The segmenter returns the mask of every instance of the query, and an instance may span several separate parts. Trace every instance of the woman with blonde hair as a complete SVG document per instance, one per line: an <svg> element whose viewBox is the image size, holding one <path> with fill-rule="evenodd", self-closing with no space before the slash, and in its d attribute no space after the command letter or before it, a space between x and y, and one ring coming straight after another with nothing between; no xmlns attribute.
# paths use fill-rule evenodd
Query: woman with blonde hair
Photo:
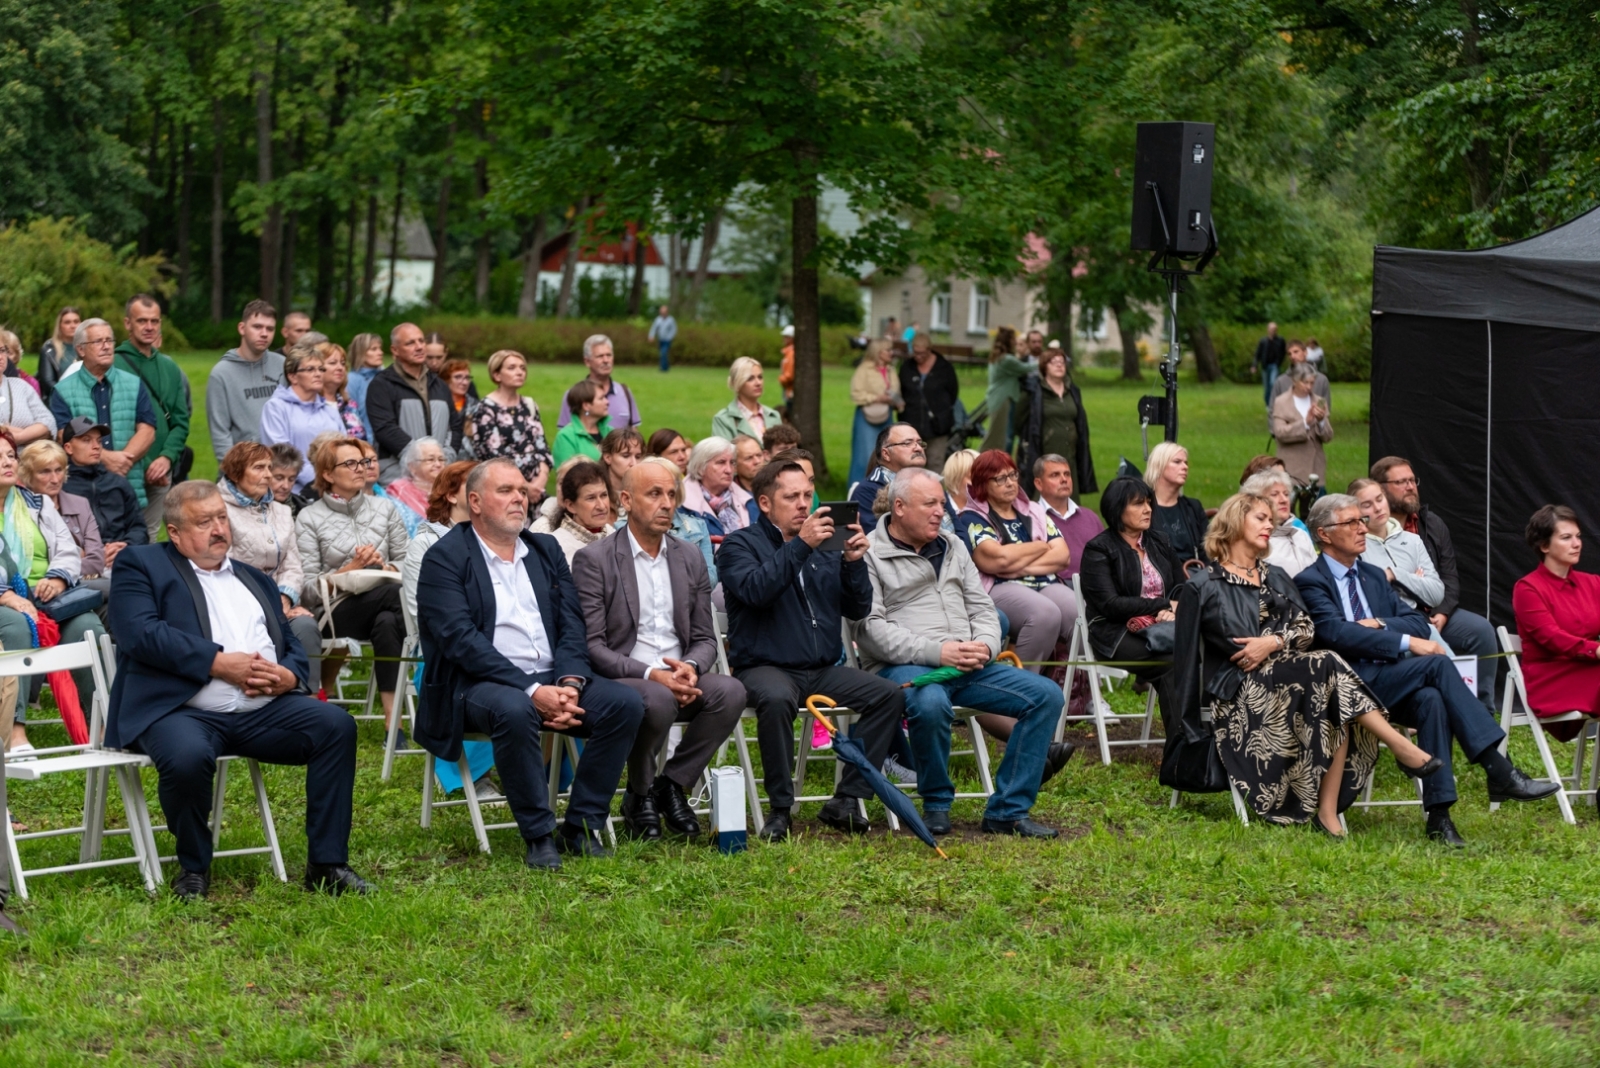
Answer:
<svg viewBox="0 0 1600 1068"><path fill-rule="evenodd" d="M356 400L349 393L350 376L345 350L331 341L315 346L324 359L323 396L338 411L345 433L349 436L365 440L370 438L362 421L360 408Z"/></svg>
<svg viewBox="0 0 1600 1068"><path fill-rule="evenodd" d="M1294 583L1283 570L1267 562L1276 521L1273 503L1265 497L1241 492L1222 502L1204 537L1210 563L1190 581L1199 590L1203 701L1212 705L1218 753L1232 783L1259 817L1278 824L1308 823L1325 836L1344 838L1338 815L1350 806L1375 764L1379 740L1391 748L1401 769L1415 778L1430 774L1443 764L1392 727L1373 693L1335 651L1311 649L1315 627Z"/></svg>
<svg viewBox="0 0 1600 1068"><path fill-rule="evenodd" d="M1144 479L1152 494L1152 529L1164 534L1180 562L1205 559L1204 543L1207 521L1204 508L1198 499L1184 496L1184 488L1189 474L1189 459L1187 450L1175 442L1161 442L1152 449L1145 468Z"/></svg>
<svg viewBox="0 0 1600 1068"><path fill-rule="evenodd" d="M109 578L101 578L107 569L103 538L90 501L83 496L66 492L63 488L70 461L63 447L51 439L31 443L23 450L19 459L19 482L34 493L54 503L82 555L81 581L94 585L104 594L109 594Z"/></svg>
<svg viewBox="0 0 1600 1068"><path fill-rule="evenodd" d="M762 440L767 429L782 423L782 416L778 411L762 403L761 398L764 388L763 368L760 362L750 357L739 357L730 365L728 385L734 395L733 400L713 417L711 433L732 442L741 434Z"/></svg>
<svg viewBox="0 0 1600 1068"><path fill-rule="evenodd" d="M41 398L48 402L60 377L78 358L72 338L82 318L80 310L72 305L61 308L56 318L51 335L41 346L38 368L38 379Z"/></svg>
<svg viewBox="0 0 1600 1068"><path fill-rule="evenodd" d="M0 327L0 377L0 407L0 425L9 431L17 449L36 440L52 438L57 428L56 419L35 388L30 384L32 380L6 374L11 368L20 366L21 346L17 334Z"/></svg>
<svg viewBox="0 0 1600 1068"><path fill-rule="evenodd" d="M356 404L360 418L366 430L365 439L370 441L373 436L366 408L366 395L371 382L383 366L384 350L382 337L374 333L360 333L353 338L347 351L349 367L347 391L349 396Z"/></svg>
<svg viewBox="0 0 1600 1068"><path fill-rule="evenodd" d="M850 383L851 400L857 406L852 432L851 462L846 485L853 485L865 477L871 464L873 447L880 432L885 429L896 410L903 409L905 403L898 394L897 380L890 368L894 351L889 340L880 338L869 342L864 355L852 376Z"/></svg>
<svg viewBox="0 0 1600 1068"><path fill-rule="evenodd" d="M969 501L968 487L972 465L980 453L974 449L961 449L950 454L945 460L941 474L946 497L945 504L945 518L941 527L948 533L954 533L954 520L959 513L967 508Z"/></svg>
<svg viewBox="0 0 1600 1068"><path fill-rule="evenodd" d="M481 461L506 457L514 462L527 480L533 493L541 497L553 464L537 402L520 394L527 377L527 359L520 353L506 348L492 353L487 363L488 376L497 387L468 412L468 420L472 423L471 438L474 455Z"/></svg>

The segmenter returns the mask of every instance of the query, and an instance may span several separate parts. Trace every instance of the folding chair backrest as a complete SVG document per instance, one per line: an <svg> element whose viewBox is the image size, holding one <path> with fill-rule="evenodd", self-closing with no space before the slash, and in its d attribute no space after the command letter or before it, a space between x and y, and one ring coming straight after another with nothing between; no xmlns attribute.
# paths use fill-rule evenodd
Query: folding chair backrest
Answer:
<svg viewBox="0 0 1600 1068"><path fill-rule="evenodd" d="M111 634L99 635L98 654L92 667L97 694L95 705L96 722L90 724L90 745L98 749L103 746L104 734L109 707L109 696L116 677L116 649Z"/></svg>
<svg viewBox="0 0 1600 1068"><path fill-rule="evenodd" d="M1508 687L1527 710L1526 686L1520 663L1520 656L1522 652L1522 643L1519 635L1509 633L1504 625L1496 627L1497 636L1506 661Z"/></svg>
<svg viewBox="0 0 1600 1068"><path fill-rule="evenodd" d="M715 672L727 676L731 676L726 649L727 616L726 612L713 606L713 621L716 656Z"/></svg>
<svg viewBox="0 0 1600 1068"><path fill-rule="evenodd" d="M21 686L25 686L24 679L56 672L89 669L95 673L96 692L85 713L91 746L98 746L103 733L105 704L110 690L100 685L99 674L99 655L94 632L86 633L82 641L67 643L44 649L34 649L0 653L0 677L17 677Z"/></svg>

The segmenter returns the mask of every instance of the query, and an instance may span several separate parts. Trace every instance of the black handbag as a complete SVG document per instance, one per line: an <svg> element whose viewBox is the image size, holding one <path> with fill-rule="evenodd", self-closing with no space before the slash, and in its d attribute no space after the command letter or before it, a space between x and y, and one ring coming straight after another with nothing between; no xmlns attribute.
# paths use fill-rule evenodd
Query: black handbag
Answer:
<svg viewBox="0 0 1600 1068"><path fill-rule="evenodd" d="M86 586L80 585L65 591L48 602L34 602L39 611L43 612L59 624L84 613L98 610L104 602L102 591Z"/></svg>
<svg viewBox="0 0 1600 1068"><path fill-rule="evenodd" d="M1204 667L1200 623L1201 608L1199 591L1193 584L1185 583L1174 592L1178 603L1174 625L1174 666L1169 683L1170 711L1165 703L1163 709L1166 739L1157 780L1164 786L1187 793L1220 793L1230 790L1230 782L1217 748L1213 724L1202 717Z"/></svg>

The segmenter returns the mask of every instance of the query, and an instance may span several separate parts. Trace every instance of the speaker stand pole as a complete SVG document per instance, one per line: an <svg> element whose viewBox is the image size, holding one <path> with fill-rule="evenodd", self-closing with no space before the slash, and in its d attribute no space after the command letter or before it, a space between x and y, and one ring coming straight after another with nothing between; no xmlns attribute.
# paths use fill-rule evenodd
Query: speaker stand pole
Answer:
<svg viewBox="0 0 1600 1068"><path fill-rule="evenodd" d="M1160 369L1165 388L1166 399L1165 422L1165 441L1176 442L1178 438L1177 372L1181 354L1178 336L1178 295L1181 285L1181 275L1175 272L1166 272L1169 293L1168 298L1169 338L1168 354Z"/></svg>

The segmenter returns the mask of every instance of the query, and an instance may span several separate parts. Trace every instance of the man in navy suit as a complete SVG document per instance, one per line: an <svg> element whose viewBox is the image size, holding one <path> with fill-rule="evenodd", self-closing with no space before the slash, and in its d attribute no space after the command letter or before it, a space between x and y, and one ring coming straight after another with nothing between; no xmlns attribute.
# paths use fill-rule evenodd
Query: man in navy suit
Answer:
<svg viewBox="0 0 1600 1068"><path fill-rule="evenodd" d="M1470 760L1485 768L1490 801L1531 801L1554 794L1557 784L1532 780L1509 762L1499 749L1505 733L1467 687L1441 646L1429 639L1429 620L1397 598L1382 571L1359 559L1366 546L1366 534L1357 500L1345 494L1328 494L1315 503L1307 522L1323 549L1317 561L1294 578L1314 622L1316 646L1338 652L1374 692L1393 722L1417 728L1419 746L1442 759L1443 766L1422 780L1429 838L1455 847L1465 845L1448 814L1457 797L1451 758L1453 738Z"/></svg>
<svg viewBox="0 0 1600 1068"><path fill-rule="evenodd" d="M604 857L608 852L598 839L645 710L639 694L620 683L592 675L585 622L563 551L552 536L527 532L528 484L513 462L495 458L477 466L464 484L472 522L458 524L426 552L418 583L419 629L425 667L423 692L414 732L416 740L441 760L458 760L465 731L490 736L507 803L527 845L526 864L536 869L559 870L561 852ZM540 729L561 730L587 739L573 782L566 817L558 833L540 750Z"/></svg>
<svg viewBox="0 0 1600 1068"><path fill-rule="evenodd" d="M307 887L337 894L371 889L347 864L356 755L356 728L349 714L308 695L308 662L283 613L277 585L259 570L229 558L231 531L227 509L215 482L189 481L172 488L164 504L169 543L127 547L118 557L109 598L110 623L118 654L116 678L109 697L105 744L148 754L159 773L159 801L176 841L181 874L173 883L174 894L187 901L206 896L214 841L209 826L216 761L219 755L235 755L277 764L306 766Z"/></svg>

